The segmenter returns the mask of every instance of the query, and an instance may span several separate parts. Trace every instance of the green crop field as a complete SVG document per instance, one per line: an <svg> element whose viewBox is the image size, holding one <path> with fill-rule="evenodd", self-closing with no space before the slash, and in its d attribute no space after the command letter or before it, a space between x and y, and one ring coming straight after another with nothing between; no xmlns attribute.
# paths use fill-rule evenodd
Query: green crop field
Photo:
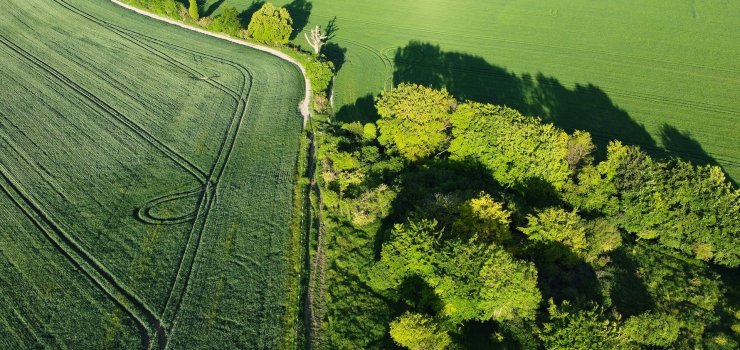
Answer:
<svg viewBox="0 0 740 350"><path fill-rule="evenodd" d="M149 19L104 0L0 0L0 163L0 349L49 348L96 349L113 348L238 348L247 345L262 349L275 348L289 333L288 294L296 283L290 260L294 181L301 141L302 119L297 107L304 94L302 76L296 67L271 55Z"/></svg>
<svg viewBox="0 0 740 350"><path fill-rule="evenodd" d="M740 2L723 0L622 0L606 1L578 0L408 0L314 0L275 0L276 4L287 5L299 26L307 23L305 30L316 24L325 26L335 16L338 29L328 52L342 62L336 82L335 106L341 118L366 118L372 96L393 82L411 81L448 89L456 97L509 105L529 114L538 115L566 129L589 130L601 147L610 139L620 139L660 154L665 150L694 162L718 164L736 181L740 178L740 47ZM209 15L232 5L241 11L249 8L253 0L208 0L204 7ZM301 33L293 42L306 46Z"/></svg>

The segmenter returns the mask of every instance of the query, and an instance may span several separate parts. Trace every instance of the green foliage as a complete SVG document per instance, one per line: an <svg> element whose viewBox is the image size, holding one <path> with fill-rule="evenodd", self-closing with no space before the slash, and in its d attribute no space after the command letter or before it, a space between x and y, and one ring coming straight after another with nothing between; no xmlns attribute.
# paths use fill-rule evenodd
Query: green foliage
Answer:
<svg viewBox="0 0 740 350"><path fill-rule="evenodd" d="M363 175L344 192L342 185L329 186L331 195L345 193L341 206L333 206L330 212L345 224L368 233L357 238L345 234L335 255L350 254L359 241L383 243L379 261L375 261L377 251L354 254L356 265L344 261L335 268L339 272L352 265L353 277L372 288L397 314L405 310L431 315L440 328L448 332L458 348L480 348L491 345L538 347L530 336L540 327L539 337L548 348L637 348L675 339L672 348L732 347L731 330L722 317L727 309L724 288L732 285L712 271L715 267L692 258L731 265L737 254L732 242L737 239L737 193L717 168L691 166L683 162L656 161L637 148L611 142L605 160L594 164L594 145L588 132L568 133L504 107L467 102L457 106L447 92L406 84L377 98L379 138L365 137L367 126L357 122L326 128L331 142L322 146L329 157L352 165L341 171ZM638 320L646 315L660 315L667 319L664 333L638 334ZM565 300L589 305L584 309L572 308L566 303L544 322L539 302L543 295L560 303ZM620 314L631 316L628 330L620 330ZM408 220L387 233L382 224ZM492 332L473 332L479 326ZM376 338L379 347L389 345ZM673 320L681 324L675 332ZM546 191L547 197L533 196Z"/></svg>
<svg viewBox="0 0 740 350"><path fill-rule="evenodd" d="M634 247L631 256L636 264L636 274L640 277L646 288L648 295L656 304L655 310L663 314L672 315L679 318L686 332L679 337L695 344L700 343L705 329L719 321L717 308L722 302L724 291L718 275L695 261L680 257L673 257L664 250L659 249L643 244Z"/></svg>
<svg viewBox="0 0 740 350"><path fill-rule="evenodd" d="M150 11L157 14L166 16L172 18L178 18L178 8L175 0L126 0L126 2L134 6L142 8Z"/></svg>
<svg viewBox="0 0 740 350"><path fill-rule="evenodd" d="M571 136L567 144L567 152L566 159L572 171L575 170L583 165L590 164L593 160L592 154L596 147L593 143L589 133L578 130L576 130Z"/></svg>
<svg viewBox="0 0 740 350"><path fill-rule="evenodd" d="M398 288L407 276L413 275L424 276L435 276L433 263L434 259L435 237L439 234L436 222L424 220L420 222L410 222L404 225L396 224L393 229L391 240L383 245L380 261L376 265L371 272L369 285L378 290L385 290Z"/></svg>
<svg viewBox="0 0 740 350"><path fill-rule="evenodd" d="M617 227L608 220L603 218L599 218L591 221L586 224L587 232L587 253L585 258L587 262L593 262L602 255L613 251L623 245L621 234Z"/></svg>
<svg viewBox="0 0 740 350"><path fill-rule="evenodd" d="M396 197L396 193L390 189L387 185L382 184L377 187L364 192L357 198L348 199L348 205L353 225L360 226L369 224L385 218L391 213L392 206L392 202Z"/></svg>
<svg viewBox="0 0 740 350"><path fill-rule="evenodd" d="M586 239L586 232L585 221L574 211L568 211L558 208L549 208L535 215L528 215L528 226L518 228L523 233L531 240L539 242L556 242L561 243L576 252L581 253L585 252L588 246Z"/></svg>
<svg viewBox="0 0 740 350"><path fill-rule="evenodd" d="M566 159L570 137L566 133L550 124L543 124L537 119L523 116L518 112L509 108L470 102L459 105L451 118L453 139L450 144L449 150L452 159L464 160L468 159L478 161L490 170L494 179L503 185L527 192L548 192L548 185L557 189L562 188L571 176L571 170Z"/></svg>
<svg viewBox="0 0 740 350"><path fill-rule="evenodd" d="M364 130L363 124L359 122L354 122L350 123L346 123L341 125L341 129L347 131L355 136L355 137L360 138L363 136Z"/></svg>
<svg viewBox="0 0 740 350"><path fill-rule="evenodd" d="M192 19L197 21L200 17L199 13L198 2L197 0L189 0L189 5L188 12L191 18Z"/></svg>
<svg viewBox="0 0 740 350"><path fill-rule="evenodd" d="M374 141L377 137L377 129L375 124L371 123L366 123L363 128L363 139L366 141Z"/></svg>
<svg viewBox="0 0 740 350"><path fill-rule="evenodd" d="M633 341L639 344L651 346L669 346L677 340L681 326L681 322L675 317L671 315L651 312L631 317L625 322L624 329L625 335Z"/></svg>
<svg viewBox="0 0 740 350"><path fill-rule="evenodd" d="M408 312L393 321L390 325L390 335L397 344L413 350L442 350L447 348L451 343L451 339L449 335L436 324L430 317L418 314Z"/></svg>
<svg viewBox="0 0 740 350"><path fill-rule="evenodd" d="M239 18L239 14L235 7L228 7L215 17L211 23L208 28L213 31L218 32L222 32L231 36L237 36L242 28L241 27L241 22Z"/></svg>
<svg viewBox="0 0 740 350"><path fill-rule="evenodd" d="M373 291L364 283L366 270L373 264L375 235L372 227L359 229L342 222L337 222L333 216L334 211L328 211L329 216L323 221L326 231L330 233L326 237L328 241L327 258L326 280L327 286L326 292L325 319L320 336L324 339L327 348L336 349L376 349L381 347L379 340L388 338L388 325L399 313L392 310L385 297Z"/></svg>
<svg viewBox="0 0 740 350"><path fill-rule="evenodd" d="M389 150L396 151L408 160L413 161L431 156L443 148L448 139L449 116L454 100L445 90L438 90L414 84L401 84L394 89L381 92L376 102L376 107L381 118L377 123L380 134L377 140Z"/></svg>
<svg viewBox="0 0 740 350"><path fill-rule="evenodd" d="M572 204L590 211L599 211L616 218L620 226L642 239L655 239L662 245L706 261L711 261L734 268L740 264L740 247L736 243L740 236L740 190L733 189L719 167L696 167L684 161L657 162L635 147L625 146L615 141L608 148L607 160L584 169L578 176L578 184L567 186L565 196Z"/></svg>
<svg viewBox="0 0 740 350"><path fill-rule="evenodd" d="M606 220L600 219L589 222L583 219L574 211L569 211L559 208L548 208L535 215L528 215L528 226L518 228L523 233L532 241L540 244L535 246L541 248L538 252L542 257L555 260L562 259L569 261L574 257L578 257L590 263L595 261L600 255L610 252L622 245L619 230ZM558 244L564 245L573 255L572 257L561 249Z"/></svg>
<svg viewBox="0 0 740 350"><path fill-rule="evenodd" d="M260 9L253 14L247 29L248 35L256 41L268 44L278 44L282 45L287 44L290 36L293 30L292 25L293 21L290 15L286 9L276 7L271 3L265 3Z"/></svg>
<svg viewBox="0 0 740 350"><path fill-rule="evenodd" d="M332 62L321 60L309 55L301 55L302 57L301 61L306 69L308 77L311 82L314 93L326 94L327 91L334 76L334 66Z"/></svg>
<svg viewBox="0 0 740 350"><path fill-rule="evenodd" d="M459 216L454 222L452 228L454 233L462 237L472 238L473 237L483 242L495 242L500 244L508 241L511 235L509 227L511 212L505 209L502 203L497 202L488 194L483 193L478 197L470 200L466 202L461 206Z"/></svg>
<svg viewBox="0 0 740 350"><path fill-rule="evenodd" d="M537 274L534 265L516 260L511 255L495 245L487 245L455 240L437 242L440 233L436 222L424 220L394 227L390 242L383 244L381 259L371 270L369 285L380 291L399 288L406 278L414 276L421 278L430 286L441 302L440 315L451 324L456 325L468 320L496 320L501 321L517 318L532 319L541 297L537 285Z"/></svg>
<svg viewBox="0 0 740 350"><path fill-rule="evenodd" d="M573 307L566 301L559 308L550 300L549 315L549 321L544 324L540 337L547 349L558 350L581 350L604 349L628 349L620 330L618 322L608 319L600 307L593 307L583 310Z"/></svg>

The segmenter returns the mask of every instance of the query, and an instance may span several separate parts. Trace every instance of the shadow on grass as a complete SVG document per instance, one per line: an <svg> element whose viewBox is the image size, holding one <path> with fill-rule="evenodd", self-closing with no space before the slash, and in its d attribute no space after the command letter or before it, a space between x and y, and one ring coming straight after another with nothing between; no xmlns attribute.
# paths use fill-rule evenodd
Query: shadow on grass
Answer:
<svg viewBox="0 0 740 350"><path fill-rule="evenodd" d="M339 72L346 60L346 53L347 49L342 47L337 44L332 42L329 42L323 46L321 50L321 54L329 61L333 63L335 70L335 72Z"/></svg>
<svg viewBox="0 0 740 350"><path fill-rule="evenodd" d="M406 82L446 89L458 99L505 105L521 111L525 115L537 116L567 131L582 130L590 132L597 147L597 158L603 157L609 140L620 140L627 144L636 145L658 157L677 157L700 164L720 165L716 159L709 155L691 135L665 124L660 135L663 147L659 146L643 125L633 120L627 112L617 106L602 89L592 84L576 84L572 87L566 87L558 80L540 73L535 75L527 74L518 75L488 62L481 57L463 53L442 51L439 46L412 40L407 46L396 50L394 58L395 68L393 76L395 84ZM724 166L740 166L728 163L723 161Z"/></svg>
<svg viewBox="0 0 740 350"><path fill-rule="evenodd" d="M336 43L332 41L335 37L337 32L339 29L336 22L337 18L336 16L331 20L330 20L324 29L324 34L326 37L326 44L321 49L321 53L325 58L333 63L335 70L335 74L339 72L346 60L346 55L347 49L342 47Z"/></svg>
<svg viewBox="0 0 740 350"><path fill-rule="evenodd" d="M657 149L656 143L641 124L635 123L626 112L615 105L604 91L591 84L577 84L572 88L565 87L557 79L540 74L534 76L529 74L517 75L501 67L489 63L480 57L463 53L442 51L439 46L420 42L410 42L407 46L397 49L394 57L395 69L393 79L396 84L406 82L446 89L460 100L470 100L509 106L527 115L537 116L566 130L585 130L591 133L597 146L603 151L609 140L618 139L630 144L637 144L649 149Z"/></svg>
<svg viewBox="0 0 740 350"><path fill-rule="evenodd" d="M217 0L210 5L202 12L202 16L206 17L211 15L222 5L225 0Z"/></svg>
<svg viewBox="0 0 740 350"><path fill-rule="evenodd" d="M266 1L258 0L252 2L248 8L239 13L239 18L241 23L241 27L246 29L248 26L253 14L262 7Z"/></svg>
<svg viewBox="0 0 740 350"><path fill-rule="evenodd" d="M375 107L375 102L373 94L368 94L359 98L353 104L341 106L334 116L335 120L342 123L358 122L365 123L375 122L379 118L378 113Z"/></svg>
<svg viewBox="0 0 740 350"><path fill-rule="evenodd" d="M311 2L303 0L295 0L290 3L284 6L288 11L293 21L293 32L291 33L290 40L296 39L303 31L308 23L311 12L313 6Z"/></svg>

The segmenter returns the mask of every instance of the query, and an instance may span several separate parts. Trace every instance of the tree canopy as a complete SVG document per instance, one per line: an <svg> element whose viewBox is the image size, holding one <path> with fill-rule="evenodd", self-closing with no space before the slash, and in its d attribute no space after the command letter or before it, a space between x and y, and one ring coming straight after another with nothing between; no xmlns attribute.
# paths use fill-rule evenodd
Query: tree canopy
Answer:
<svg viewBox="0 0 740 350"><path fill-rule="evenodd" d="M232 36L237 36L241 30L241 22L239 18L239 13L237 9L233 7L226 7L220 14L215 17L209 26L209 29L218 32L222 32Z"/></svg>
<svg viewBox="0 0 740 350"><path fill-rule="evenodd" d="M287 44L293 30L292 25L293 21L290 15L286 9L281 7L279 8L268 2L264 4L261 8L254 13L247 28L248 35L256 41L269 44Z"/></svg>
<svg viewBox="0 0 740 350"><path fill-rule="evenodd" d="M189 0L189 7L188 12L190 16L192 19L197 21L200 17L199 12L199 5L197 0Z"/></svg>
<svg viewBox="0 0 740 350"><path fill-rule="evenodd" d="M588 132L568 132L507 107L457 100L447 92L413 84L402 84L377 96L376 105L380 118L375 124L355 122L324 124L318 136L327 224L335 233L328 247L334 259L328 286L342 292L340 301L333 296L334 319L325 324L335 347L389 348L398 345L413 349L434 348L657 349L735 349L740 328L740 307L732 290L737 284L740 225L740 193L726 178L720 168L651 156L637 147L611 141L600 159ZM367 334L350 325L369 324ZM389 333L393 343L383 341ZM356 308L364 315L351 315Z"/></svg>
<svg viewBox="0 0 740 350"><path fill-rule="evenodd" d="M407 313L394 320L390 325L390 334L394 341L398 344L413 350L445 350L451 343L451 337L437 325L430 317L419 314Z"/></svg>
<svg viewBox="0 0 740 350"><path fill-rule="evenodd" d="M378 140L380 144L396 151L408 160L413 161L428 157L441 150L447 141L450 112L455 100L444 90L437 90L414 84L401 84L394 89L382 92L376 101L376 107L381 118L377 123L380 133Z"/></svg>

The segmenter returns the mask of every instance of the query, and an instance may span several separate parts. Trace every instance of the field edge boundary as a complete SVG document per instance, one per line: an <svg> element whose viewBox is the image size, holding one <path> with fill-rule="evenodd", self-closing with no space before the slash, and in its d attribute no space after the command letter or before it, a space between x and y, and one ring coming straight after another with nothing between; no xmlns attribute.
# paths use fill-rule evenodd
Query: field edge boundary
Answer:
<svg viewBox="0 0 740 350"><path fill-rule="evenodd" d="M272 55L284 60L297 66L303 77L305 84L305 94L304 98L299 104L298 108L303 118L303 127L305 128L310 117L311 83L307 76L305 68L299 61L280 51L269 47L234 38L226 35L212 32L183 23L172 19L157 15L147 11L122 2L118 0L110 0L112 3L145 16L177 26L182 28L227 41L240 45L249 47Z"/></svg>

